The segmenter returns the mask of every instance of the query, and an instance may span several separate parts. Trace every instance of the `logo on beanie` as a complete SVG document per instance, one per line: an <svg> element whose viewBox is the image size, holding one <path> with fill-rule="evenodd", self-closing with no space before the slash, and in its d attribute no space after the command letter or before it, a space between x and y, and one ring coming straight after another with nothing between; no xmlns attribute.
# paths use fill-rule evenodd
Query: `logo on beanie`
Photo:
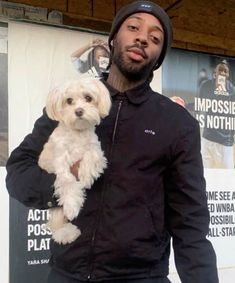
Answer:
<svg viewBox="0 0 235 283"><path fill-rule="evenodd" d="M147 4L141 4L141 7L146 8L151 8L151 6Z"/></svg>

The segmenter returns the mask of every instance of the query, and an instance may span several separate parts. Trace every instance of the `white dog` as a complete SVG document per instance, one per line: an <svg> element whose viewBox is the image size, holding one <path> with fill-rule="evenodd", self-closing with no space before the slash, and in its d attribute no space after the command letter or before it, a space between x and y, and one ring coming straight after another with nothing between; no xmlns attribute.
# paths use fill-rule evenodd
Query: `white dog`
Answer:
<svg viewBox="0 0 235 283"><path fill-rule="evenodd" d="M69 222L78 216L79 212L83 205L85 198L85 189L89 189L93 183L103 172L107 165L107 162L101 149L95 130L95 126L99 124L102 118L108 115L111 105L110 95L106 87L98 79L83 77L75 81L69 82L49 93L46 108L47 113L50 118L59 122L49 139L40 155L38 163L41 168L51 173L56 173L56 179L54 185L55 191L54 193L58 200L59 207L49 209L50 215L48 225L52 233L52 238L57 242L61 244L71 243L79 236L81 232L76 226ZM79 180L77 180L70 170L71 166L79 160L79 165L78 172Z"/></svg>

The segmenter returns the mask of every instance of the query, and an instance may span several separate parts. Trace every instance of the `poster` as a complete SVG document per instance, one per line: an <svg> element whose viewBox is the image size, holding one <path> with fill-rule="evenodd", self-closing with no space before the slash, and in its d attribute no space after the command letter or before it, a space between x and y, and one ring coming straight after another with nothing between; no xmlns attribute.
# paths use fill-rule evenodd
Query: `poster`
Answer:
<svg viewBox="0 0 235 283"><path fill-rule="evenodd" d="M41 116L45 103L48 92L56 86L61 84L68 80L78 78L81 74L88 73L94 77L98 77L107 64L109 55L105 36L88 33L30 24L18 23L9 23L8 34L9 74L9 143L10 151L14 149L32 129L34 123L37 118ZM50 256L50 240L51 234L45 225L48 219L48 211L29 208L24 206L14 199L10 199L10 283L22 283L29 282L40 283L45 282L48 274L49 268L48 264Z"/></svg>
<svg viewBox="0 0 235 283"><path fill-rule="evenodd" d="M201 148L205 177L207 185L207 190L208 208L210 212L210 226L208 238L212 243L216 252L220 278L221 282L232 282L231 275L225 278L223 272L227 270L235 272L235 259L234 254L231 250L235 244L235 145L234 141L235 127L235 59L227 57L205 54L176 49L172 49L165 61L163 67L162 81L163 88L162 93L189 111L199 122L201 134Z"/></svg>
<svg viewBox="0 0 235 283"><path fill-rule="evenodd" d="M5 23L0 23L0 166L5 166L6 161L8 156L8 76L7 78L8 71L8 67L7 44L7 24Z"/></svg>
<svg viewBox="0 0 235 283"><path fill-rule="evenodd" d="M201 130L203 164L205 169L235 169L234 149L235 115L235 59L209 55L174 49L172 49L164 64L163 73L163 94L178 102L190 112L199 122Z"/></svg>
<svg viewBox="0 0 235 283"><path fill-rule="evenodd" d="M41 116L48 92L56 86L68 80L74 79L81 75L86 73L98 78L102 70L103 72L109 62L109 53L107 45L107 37L103 35L58 28L48 27L32 24L11 22L8 29L9 79L9 151L14 150L27 134L31 132L36 119ZM48 263L50 255L49 249L50 233L46 228L45 224L48 219L48 212L25 207L14 199L10 199L10 283L23 283L28 282L41 283L46 281L47 275L49 270ZM153 89L161 91L161 71L159 70L156 74L153 81Z"/></svg>
<svg viewBox="0 0 235 283"><path fill-rule="evenodd" d="M2 227L1 231L0 252L0 282L7 283L8 281L8 271L9 263L8 265L9 255L8 247L9 245L9 201L7 192L5 188L5 177L6 175L5 166L8 155L8 52L7 48L8 38L8 27L7 23L0 22L0 201L1 199L0 211Z"/></svg>
<svg viewBox="0 0 235 283"><path fill-rule="evenodd" d="M106 36L83 32L23 23L10 22L8 29L8 109L8 137L9 151L15 148L24 137L31 132L35 120L41 115L45 102L47 94L53 87L66 81L76 78L85 72L97 77L108 64ZM160 92L181 104L200 122L202 138L205 128L225 130L232 134L234 130L234 96L229 94L235 83L235 64L234 59L173 49L167 57L162 69L157 71L151 85L153 89ZM37 282L45 282L49 270L48 263L50 254L49 250L50 232L46 229L45 224L48 218L48 212L25 207L15 200L10 199L10 283ZM211 221L209 237L213 244L217 254L219 271L222 282L231 283L235 273L235 266L234 257L231 249L234 245L234 231L235 221L234 200L235 182L234 173L234 141L229 150L231 154L225 154L224 162L212 162L205 166L205 174L207 182L207 192ZM229 64L229 83L221 77L217 79L220 86L217 93L218 100L200 94L201 86L208 80L212 80L214 76L214 67L217 61L222 62L223 60ZM173 283L180 282L172 267L170 277ZM102 45L97 52L92 51L96 45ZM223 274L224 269L231 271L228 276ZM7 150L2 151L7 155ZM223 102L213 102L214 100Z"/></svg>

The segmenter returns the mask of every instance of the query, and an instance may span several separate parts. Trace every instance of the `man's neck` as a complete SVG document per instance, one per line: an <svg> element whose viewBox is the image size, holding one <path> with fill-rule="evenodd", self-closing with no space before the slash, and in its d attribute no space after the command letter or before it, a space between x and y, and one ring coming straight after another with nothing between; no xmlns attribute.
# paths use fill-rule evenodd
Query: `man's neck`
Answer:
<svg viewBox="0 0 235 283"><path fill-rule="evenodd" d="M123 75L115 65L112 65L110 69L110 70L107 81L109 85L113 87L115 89L121 92L124 92L137 86L141 84L146 80L144 79L137 81L131 81L129 80L125 77Z"/></svg>

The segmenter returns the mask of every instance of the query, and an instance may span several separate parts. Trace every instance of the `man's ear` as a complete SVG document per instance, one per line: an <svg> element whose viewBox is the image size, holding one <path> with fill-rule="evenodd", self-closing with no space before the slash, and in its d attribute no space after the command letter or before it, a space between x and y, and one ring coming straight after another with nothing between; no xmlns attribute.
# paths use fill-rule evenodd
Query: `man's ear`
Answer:
<svg viewBox="0 0 235 283"><path fill-rule="evenodd" d="M115 46L116 42L117 33L116 33L113 38L110 42L111 48L113 48Z"/></svg>

